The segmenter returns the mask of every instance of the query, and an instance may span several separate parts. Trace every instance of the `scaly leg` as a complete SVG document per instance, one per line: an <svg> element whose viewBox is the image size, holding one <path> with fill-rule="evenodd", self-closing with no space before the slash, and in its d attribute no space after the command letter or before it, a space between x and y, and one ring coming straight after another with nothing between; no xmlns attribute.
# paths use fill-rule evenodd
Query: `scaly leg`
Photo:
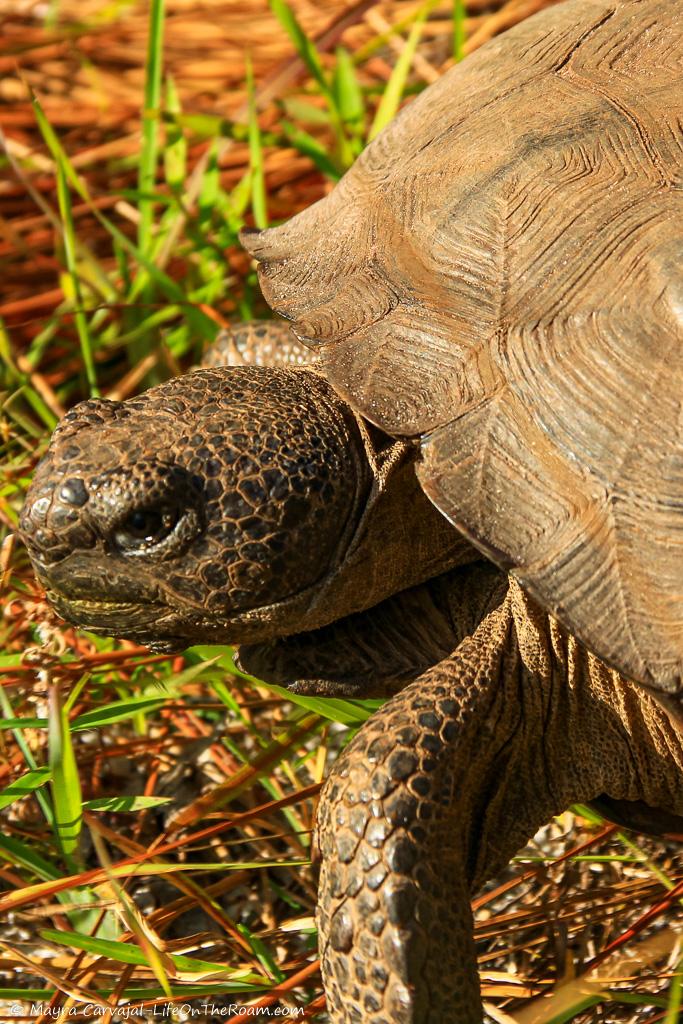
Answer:
<svg viewBox="0 0 683 1024"><path fill-rule="evenodd" d="M214 342L204 355L202 362L202 367L251 365L264 366L296 366L313 365L314 356L311 350L297 340L286 323L280 320L255 320L236 324L220 332Z"/></svg>
<svg viewBox="0 0 683 1024"><path fill-rule="evenodd" d="M644 693L601 664L511 583L506 597L448 659L422 675L372 717L336 763L321 798L317 835L322 855L319 914L324 979L332 1024L480 1024L482 1017L469 896L488 878L498 872L545 821L575 801L587 802L603 793L618 801L641 800L651 807L683 813L683 753L680 737L663 711Z"/></svg>

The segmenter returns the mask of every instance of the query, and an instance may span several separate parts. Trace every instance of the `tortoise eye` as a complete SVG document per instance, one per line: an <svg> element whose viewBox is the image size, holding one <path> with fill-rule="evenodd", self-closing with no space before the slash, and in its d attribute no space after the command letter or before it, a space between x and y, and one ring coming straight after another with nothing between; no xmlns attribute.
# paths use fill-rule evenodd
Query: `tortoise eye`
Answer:
<svg viewBox="0 0 683 1024"><path fill-rule="evenodd" d="M130 550L138 551L151 548L162 541L171 533L178 522L179 516L177 508L168 507L160 509L134 509L119 526L114 535L118 547L125 551Z"/></svg>

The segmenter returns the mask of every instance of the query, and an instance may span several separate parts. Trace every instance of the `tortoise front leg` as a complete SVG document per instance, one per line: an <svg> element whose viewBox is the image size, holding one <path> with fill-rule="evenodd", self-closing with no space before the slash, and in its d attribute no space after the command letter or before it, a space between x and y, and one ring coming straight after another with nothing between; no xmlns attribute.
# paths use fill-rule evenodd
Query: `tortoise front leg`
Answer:
<svg viewBox="0 0 683 1024"><path fill-rule="evenodd" d="M617 800L637 800L678 813L683 812L683 757L680 738L652 700L592 657L543 613L512 583L505 599L447 659L408 686L364 726L335 765L321 798L317 835L322 855L319 920L324 979L332 1023L346 1024L480 1024L482 1017L470 905L471 893L500 870L543 823L575 801L589 801L603 792Z"/></svg>

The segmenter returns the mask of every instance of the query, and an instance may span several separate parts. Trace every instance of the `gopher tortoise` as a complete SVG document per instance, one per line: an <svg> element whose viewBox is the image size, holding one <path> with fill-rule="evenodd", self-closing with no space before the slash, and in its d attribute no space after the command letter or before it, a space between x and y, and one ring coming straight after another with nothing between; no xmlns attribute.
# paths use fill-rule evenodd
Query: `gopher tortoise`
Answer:
<svg viewBox="0 0 683 1024"><path fill-rule="evenodd" d="M369 147L330 195L279 228L243 232L269 304L291 325L249 326L227 343L229 366L205 367L123 403L92 399L67 414L35 476L20 523L33 563L60 614L73 622L171 651L196 642L234 642L246 669L305 694L392 697L360 731L333 768L321 799L318 834L322 857L319 923L329 1017L337 1024L478 1024L482 1018L469 898L551 816L577 801L594 802L614 820L653 832L682 831L683 489L683 7L679 0L571 0L535 16L479 50L418 97Z"/></svg>

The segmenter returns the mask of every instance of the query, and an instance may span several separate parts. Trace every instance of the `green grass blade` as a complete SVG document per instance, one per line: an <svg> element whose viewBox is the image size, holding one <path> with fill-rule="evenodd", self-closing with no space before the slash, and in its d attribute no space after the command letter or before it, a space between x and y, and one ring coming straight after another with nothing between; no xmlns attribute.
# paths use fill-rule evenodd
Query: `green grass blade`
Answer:
<svg viewBox="0 0 683 1024"><path fill-rule="evenodd" d="M289 122L283 121L280 126L287 141L299 152L308 157L321 172L332 181L338 181L341 176L340 171L329 157L326 147L303 129Z"/></svg>
<svg viewBox="0 0 683 1024"><path fill-rule="evenodd" d="M456 62L460 62L464 56L464 45L466 40L465 27L466 10L464 0L453 0L453 9L452 13L453 25L453 57Z"/></svg>
<svg viewBox="0 0 683 1024"><path fill-rule="evenodd" d="M267 688L294 704L321 717L345 725L357 727L368 719L384 703L383 699L356 701L325 697L308 697L293 693L286 688L275 684L263 683Z"/></svg>
<svg viewBox="0 0 683 1024"><path fill-rule="evenodd" d="M92 938L78 933L45 929L40 931L40 935L47 940L61 945L83 950L91 954L104 957L122 963L144 966L148 965L144 952L138 947L129 943ZM247 985L262 986L265 980L252 972L247 973L240 969L236 970L232 966L200 960L181 955L167 954L177 970L189 973L217 973L239 974L240 980Z"/></svg>
<svg viewBox="0 0 683 1024"><path fill-rule="evenodd" d="M308 37L299 23L293 10L284 0L269 0L271 9L291 39L297 52L329 103L335 107L335 98L324 70L320 57L314 44Z"/></svg>
<svg viewBox="0 0 683 1024"><path fill-rule="evenodd" d="M58 419L46 405L38 394L31 385L27 382L7 401L9 402L20 394L24 396L27 402L47 429L51 432L57 426ZM37 437L41 435L42 431L38 430L37 432L29 431Z"/></svg>
<svg viewBox="0 0 683 1024"><path fill-rule="evenodd" d="M224 214L228 227L236 233L244 222L244 215L249 206L252 192L251 177L251 170L248 168L245 174L228 195L228 202Z"/></svg>
<svg viewBox="0 0 683 1024"><path fill-rule="evenodd" d="M167 694L158 697L148 696L134 697L110 703L101 708L95 708L78 716L70 725L71 731L79 731L108 726L114 723L133 718L140 713L155 711L165 704L168 699ZM12 730L46 728L50 725L51 719L47 718L29 717L22 718L4 717L0 722L0 730Z"/></svg>
<svg viewBox="0 0 683 1024"><path fill-rule="evenodd" d="M341 46L336 48L336 61L333 79L333 90L341 119L355 135L361 136L366 113L365 100L352 57L347 49Z"/></svg>
<svg viewBox="0 0 683 1024"><path fill-rule="evenodd" d="M663 1024L678 1024L681 1020L681 1009L683 1006L683 959L679 958L675 972L670 985L667 1011Z"/></svg>
<svg viewBox="0 0 683 1024"><path fill-rule="evenodd" d="M75 171L66 155L59 139L46 116L36 96L32 95L31 100L35 117L44 140L53 158L57 164L61 164L71 186L84 201L90 201L90 197L86 187Z"/></svg>
<svg viewBox="0 0 683 1024"><path fill-rule="evenodd" d="M166 695L154 697L146 696L129 698L124 700L113 702L104 707L92 709L78 716L72 724L72 729L75 731L106 726L133 717L141 712L148 711L154 711L163 706L168 699Z"/></svg>
<svg viewBox="0 0 683 1024"><path fill-rule="evenodd" d="M213 216L220 194L220 175L218 163L218 149L216 139L211 144L207 156L207 162L197 199L198 217L200 226L208 226ZM263 200L265 204L265 194Z"/></svg>
<svg viewBox="0 0 683 1024"><path fill-rule="evenodd" d="M28 403L50 431L56 426L57 418L30 384L30 380L28 374L19 371L14 361L10 337L4 322L0 317L0 361L5 369L5 373L10 380L20 385L20 390Z"/></svg>
<svg viewBox="0 0 683 1024"><path fill-rule="evenodd" d="M73 190L87 203L95 210L92 199L84 182L79 177L72 165L55 132L45 114L36 96L31 93L31 103L35 118L43 138L55 163L61 166ZM106 273L86 245L78 243L78 255L89 270L89 279L96 281L98 291L104 297L105 301L112 302L116 300L117 292ZM48 207L46 212L52 215L52 211Z"/></svg>
<svg viewBox="0 0 683 1024"><path fill-rule="evenodd" d="M200 996L216 996L240 992L239 981L231 983L187 984L171 986L171 997L186 998ZM55 989L7 988L3 987L1 991L3 1000L18 1000L34 1002L46 1002L55 995ZM132 1002L168 998L166 992L157 987L147 986L142 988L127 986L123 994L126 999ZM105 987L98 987L98 995L105 1000L114 994L121 999L120 985L115 989ZM120 1010L114 1015L114 1019L122 1020L133 1018L132 1010L129 1018L125 1018ZM240 978L239 972L235 972L235 977Z"/></svg>
<svg viewBox="0 0 683 1024"><path fill-rule="evenodd" d="M152 233L154 217L154 194L158 156L163 55L164 0L151 0L148 43L145 73L144 107L142 125L142 141L138 179L138 188L143 195L149 197L139 200L138 245L141 251L147 254L151 252L153 238Z"/></svg>
<svg viewBox="0 0 683 1024"><path fill-rule="evenodd" d="M155 193L157 168L159 159L159 143L163 54L164 0L151 0L149 8L148 39L145 69L144 106L142 117L142 137L138 173L138 208L137 247L140 253L153 262L156 237L155 224L157 201ZM127 345L128 359L132 366L140 362L153 348L153 335L142 335ZM138 292L143 303L151 307L156 299L153 278L144 271L137 274ZM145 379L148 384L160 382L152 369Z"/></svg>
<svg viewBox="0 0 683 1024"><path fill-rule="evenodd" d="M50 780L51 773L49 768L39 768L26 773L5 787L0 793L0 809L3 809L22 797L34 791Z"/></svg>
<svg viewBox="0 0 683 1024"><path fill-rule="evenodd" d="M128 929L131 933L139 951L150 968L163 991L170 999L170 985L168 977L169 959L158 947L156 934L145 926L144 919L126 891L111 875L111 863L107 849L101 836L93 831L92 836L97 855L108 877L109 885L119 905L119 912Z"/></svg>
<svg viewBox="0 0 683 1024"><path fill-rule="evenodd" d="M173 77L168 76L166 84L166 110L169 117L166 122L166 140L164 150L164 172L166 181L173 192L178 193L182 191L187 174L187 142L182 127L179 123L178 118L182 111L180 101Z"/></svg>
<svg viewBox="0 0 683 1024"><path fill-rule="evenodd" d="M675 884L673 880L667 876L665 872L661 870L655 860L649 857L633 839L626 833L619 831L617 835L622 844L626 846L631 852L632 856L637 859L650 870L663 886L666 890L670 891L675 888Z"/></svg>
<svg viewBox="0 0 683 1024"><path fill-rule="evenodd" d="M287 117L301 126L305 125L323 128L329 126L329 111L298 97L290 97L284 96L279 105Z"/></svg>
<svg viewBox="0 0 683 1024"><path fill-rule="evenodd" d="M38 766L32 752L21 730L21 724L15 725L14 738L24 758L26 765L33 771L38 771ZM0 687L0 709L4 717L0 722L0 729L5 728L4 722L13 720L20 723L22 719L13 719L13 709L4 687ZM38 790L36 796L42 812L49 825L54 829L54 819L50 800L48 795Z"/></svg>
<svg viewBox="0 0 683 1024"><path fill-rule="evenodd" d="M44 881L49 882L59 879L61 875L60 871L35 851L31 845L13 837L0 834L0 854L10 863L27 869Z"/></svg>
<svg viewBox="0 0 683 1024"><path fill-rule="evenodd" d="M268 221L261 135L258 121L252 63L251 58L247 54L246 63L246 75L248 95L248 133L251 177L251 190L252 208L256 227L261 229L268 226Z"/></svg>
<svg viewBox="0 0 683 1024"><path fill-rule="evenodd" d="M309 39L298 21L294 12L285 0L269 0L271 8L283 27L290 37L300 57L317 84L328 105L332 125L335 134L337 154L343 167L349 167L354 158L354 150L347 136L337 96L332 83L325 71L320 57L313 41Z"/></svg>
<svg viewBox="0 0 683 1024"><path fill-rule="evenodd" d="M400 56L391 74L377 109L373 123L369 133L369 141L373 139L395 116L399 108L415 52L421 36L427 13L424 9L416 19Z"/></svg>
<svg viewBox="0 0 683 1024"><path fill-rule="evenodd" d="M600 1005L605 1001L602 995L592 995L579 999L568 1009L546 1020L545 1024L569 1024L573 1021L579 1013Z"/></svg>
<svg viewBox="0 0 683 1024"><path fill-rule="evenodd" d="M49 740L49 763L52 775L51 783L56 830L64 854L69 857L77 850L82 822L82 800L79 775L71 737L71 733L68 715L62 706L57 686L53 685L50 689Z"/></svg>
<svg viewBox="0 0 683 1024"><path fill-rule="evenodd" d="M572 1006L549 1018L543 1018L543 1024L572 1024L576 1019L579 1013L596 1006L603 1004L608 1004L644 1007L648 1009L667 1006L665 998L648 993L632 993L615 990L607 989L593 996L579 997ZM679 1022L678 1016L675 1023Z"/></svg>
<svg viewBox="0 0 683 1024"><path fill-rule="evenodd" d="M200 310L189 305L182 288L159 268L148 258L105 216L93 207L93 213L119 245L121 249L132 256L144 269L166 299L176 303L184 309L189 323L197 335L208 340L213 340L218 331L215 322ZM135 300L146 283L145 275L139 273L127 297L128 303Z"/></svg>
<svg viewBox="0 0 683 1024"><path fill-rule="evenodd" d="M120 796L121 797L99 798L83 802L83 808L90 811L103 812L133 812L158 806L168 803L172 798L168 797Z"/></svg>
<svg viewBox="0 0 683 1024"><path fill-rule="evenodd" d="M18 730L30 728L46 728L48 724L48 718L28 717L17 718L15 717L4 717L0 722L0 730Z"/></svg>
<svg viewBox="0 0 683 1024"><path fill-rule="evenodd" d="M372 55L385 48L389 40L393 37L399 37L413 26L416 20L424 16L428 17L438 4L440 0L424 0L420 7L390 24L385 31L379 32L366 42L353 51L352 57L355 67L362 66Z"/></svg>
<svg viewBox="0 0 683 1024"><path fill-rule="evenodd" d="M77 267L76 251L77 250L71 204L64 161L60 159L57 164L57 187L58 203L64 230L63 238L65 262L68 276L67 281L63 282L63 287L74 307L74 319L79 339L84 366L91 396L99 396L93 354L93 346L83 308L84 307Z"/></svg>
<svg viewBox="0 0 683 1024"><path fill-rule="evenodd" d="M286 976L279 967L264 942L254 935L251 932L245 925L237 923L237 928L241 935L247 940L259 962L269 976L279 985L286 980Z"/></svg>
<svg viewBox="0 0 683 1024"><path fill-rule="evenodd" d="M600 826L605 824L605 819L598 812L588 805L578 803L571 806L571 809L573 813L578 815L587 820L589 823Z"/></svg>

